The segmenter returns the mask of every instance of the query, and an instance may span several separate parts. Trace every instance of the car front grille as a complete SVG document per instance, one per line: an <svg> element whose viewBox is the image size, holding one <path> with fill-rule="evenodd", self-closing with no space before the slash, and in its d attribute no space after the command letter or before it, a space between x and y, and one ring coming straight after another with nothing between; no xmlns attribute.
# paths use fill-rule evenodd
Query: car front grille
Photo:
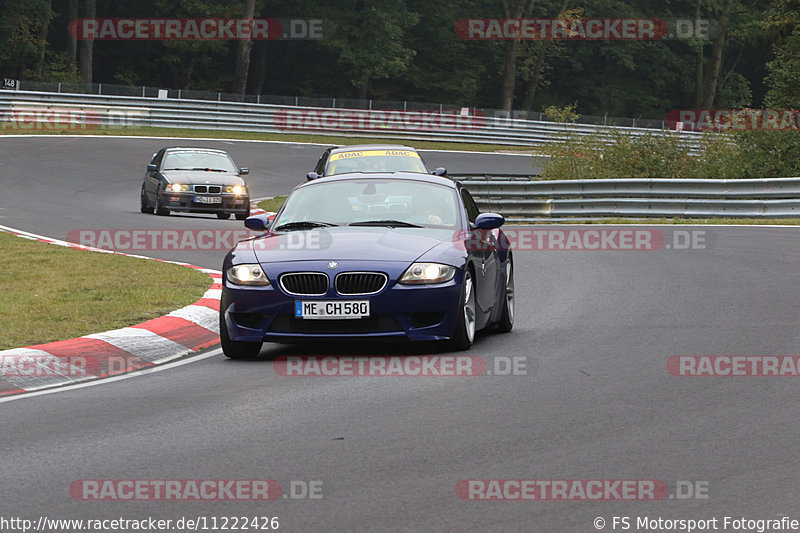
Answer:
<svg viewBox="0 0 800 533"><path fill-rule="evenodd" d="M279 281L281 288L286 292L293 295L323 295L328 292L329 281L328 276L322 273L304 272L299 273L288 273L280 276Z"/></svg>
<svg viewBox="0 0 800 533"><path fill-rule="evenodd" d="M363 295L374 294L381 291L385 286L388 280L387 274L376 272L348 272L340 273L335 279L335 286L338 293L344 295Z"/></svg>
<svg viewBox="0 0 800 533"><path fill-rule="evenodd" d="M204 185L194 185L194 192L199 193L205 193L218 194L222 191L222 187L218 185L210 185L212 186Z"/></svg>

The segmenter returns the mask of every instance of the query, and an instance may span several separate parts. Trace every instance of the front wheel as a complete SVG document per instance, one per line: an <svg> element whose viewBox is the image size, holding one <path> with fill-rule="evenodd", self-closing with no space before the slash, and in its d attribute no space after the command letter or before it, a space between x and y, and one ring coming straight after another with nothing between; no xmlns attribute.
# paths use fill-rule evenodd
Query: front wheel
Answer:
<svg viewBox="0 0 800 533"><path fill-rule="evenodd" d="M473 277L468 268L465 272L462 287L462 293L454 335L451 342L453 349L461 351L469 349L473 345L476 329L476 304Z"/></svg>
<svg viewBox="0 0 800 533"><path fill-rule="evenodd" d="M140 209L141 213L151 214L155 211L153 207L148 206L146 198L145 188L143 184L141 191L140 200Z"/></svg>
<svg viewBox="0 0 800 533"><path fill-rule="evenodd" d="M515 308L514 297L514 287L513 264L510 258L509 259L506 274L505 291L501 316L496 331L504 333L512 330L514 322L514 312Z"/></svg>
<svg viewBox="0 0 800 533"><path fill-rule="evenodd" d="M235 341L230 338L225 318L221 313L220 318L220 337L222 350L226 357L233 359L251 360L256 358L259 354L262 346L262 342Z"/></svg>

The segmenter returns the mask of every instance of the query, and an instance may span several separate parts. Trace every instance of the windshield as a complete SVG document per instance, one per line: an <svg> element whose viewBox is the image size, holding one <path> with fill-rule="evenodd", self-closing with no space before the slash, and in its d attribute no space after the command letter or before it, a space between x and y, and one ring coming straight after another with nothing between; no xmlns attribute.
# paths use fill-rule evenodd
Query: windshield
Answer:
<svg viewBox="0 0 800 533"><path fill-rule="evenodd" d="M300 222L313 222L340 225L370 223L389 226L411 225L455 229L460 225L455 191L449 187L429 183L401 180L364 179L360 180L334 181L327 183L323 180L294 191L287 200L284 208L273 227Z"/></svg>
<svg viewBox="0 0 800 533"><path fill-rule="evenodd" d="M166 153L162 167L165 170L182 170L203 169L222 170L228 172L238 172L238 170L230 158L227 154L217 152L186 150L188 151L171 151Z"/></svg>
<svg viewBox="0 0 800 533"><path fill-rule="evenodd" d="M427 173L427 170L420 157L417 153L411 150L369 150L365 151L355 151L335 153L331 155L326 167L324 176L356 172L410 172Z"/></svg>

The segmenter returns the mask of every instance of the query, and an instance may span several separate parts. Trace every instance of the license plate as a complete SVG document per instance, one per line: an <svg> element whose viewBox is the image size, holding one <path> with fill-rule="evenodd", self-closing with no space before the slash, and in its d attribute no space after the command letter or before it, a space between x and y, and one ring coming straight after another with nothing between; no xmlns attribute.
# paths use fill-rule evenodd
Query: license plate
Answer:
<svg viewBox="0 0 800 533"><path fill-rule="evenodd" d="M222 203L222 197L200 196L195 196L194 199L195 203L212 204Z"/></svg>
<svg viewBox="0 0 800 533"><path fill-rule="evenodd" d="M368 317L370 312L369 300L340 300L336 301L295 301L295 317L305 319L352 319Z"/></svg>

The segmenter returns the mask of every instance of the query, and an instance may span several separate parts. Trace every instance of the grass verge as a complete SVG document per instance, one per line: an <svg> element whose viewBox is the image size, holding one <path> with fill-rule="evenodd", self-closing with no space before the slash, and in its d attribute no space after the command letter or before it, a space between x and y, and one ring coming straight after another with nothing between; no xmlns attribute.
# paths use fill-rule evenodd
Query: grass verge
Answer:
<svg viewBox="0 0 800 533"><path fill-rule="evenodd" d="M116 255L82 251L25 239L0 231L0 292L3 296L3 304L0 308L0 350L69 339L84 335L128 326L163 315L198 300L212 284L207 274L183 266Z"/></svg>
<svg viewBox="0 0 800 533"><path fill-rule="evenodd" d="M281 196L275 196L275 197L263 200L257 203L258 207L266 211L277 212L283 204L287 197L288 196L283 195Z"/></svg>
<svg viewBox="0 0 800 533"><path fill-rule="evenodd" d="M524 145L507 145L409 140L403 139L296 134L212 130L180 128L148 127L101 127L96 129L77 130L73 129L26 129L0 128L0 135L5 134L101 135L116 136L140 136L194 138L209 138L276 141L306 143L317 143L327 145L345 145L385 143L410 145L418 149L476 151L482 152L509 151L533 152L533 147Z"/></svg>

